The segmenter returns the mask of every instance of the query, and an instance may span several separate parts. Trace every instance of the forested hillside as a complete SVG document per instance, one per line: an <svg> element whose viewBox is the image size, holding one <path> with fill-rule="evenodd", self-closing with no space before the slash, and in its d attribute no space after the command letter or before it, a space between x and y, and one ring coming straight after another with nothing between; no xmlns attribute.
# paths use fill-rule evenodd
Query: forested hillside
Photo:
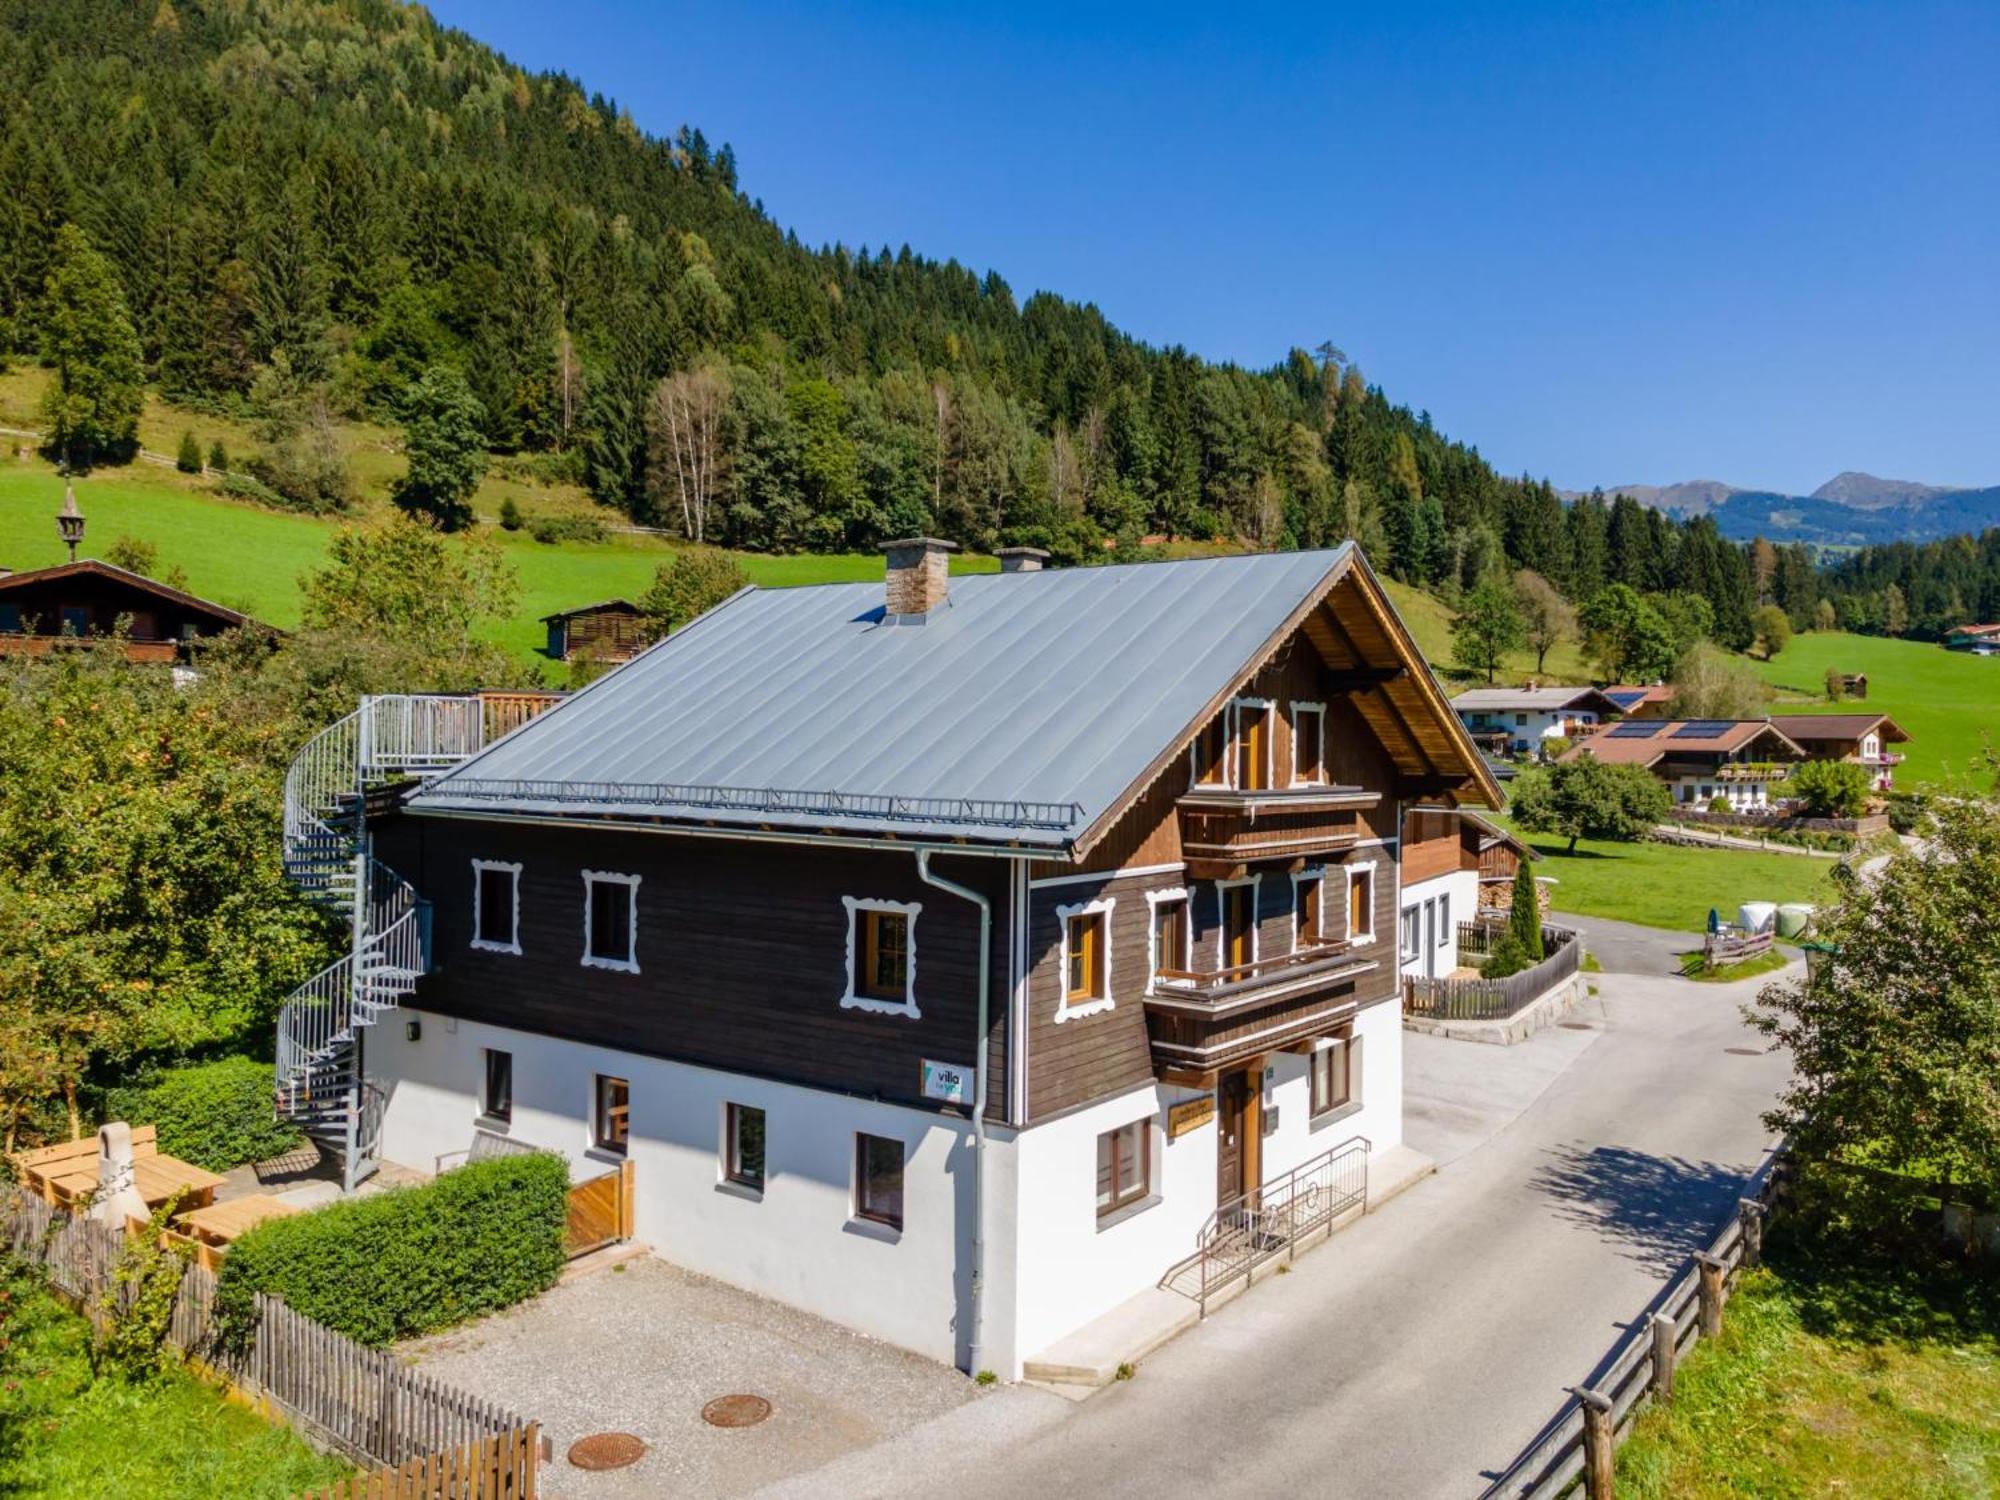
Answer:
<svg viewBox="0 0 2000 1500"><path fill-rule="evenodd" d="M1699 523L1617 522L1604 507L1564 508L1548 485L1508 479L1376 389L1330 343L1254 372L1136 343L1087 305L1039 293L1021 305L1002 278L903 249L803 246L741 189L736 159L691 127L660 140L570 78L526 72L398 0L6 0L0 7L0 340L23 359L46 354L45 289L63 224L76 223L115 269L149 379L173 400L271 416L295 433L317 411L404 421L423 372L441 362L464 372L488 446L575 476L632 516L734 546L768 549L866 548L887 535L930 529L969 543L1042 542L1072 561L1149 533L1311 546L1355 534L1399 577L1456 592L1506 562L1534 565L1579 599L1607 580L1708 594L1727 638L1747 640L1749 604L1739 555ZM338 483L278 484L278 491L337 506Z"/></svg>

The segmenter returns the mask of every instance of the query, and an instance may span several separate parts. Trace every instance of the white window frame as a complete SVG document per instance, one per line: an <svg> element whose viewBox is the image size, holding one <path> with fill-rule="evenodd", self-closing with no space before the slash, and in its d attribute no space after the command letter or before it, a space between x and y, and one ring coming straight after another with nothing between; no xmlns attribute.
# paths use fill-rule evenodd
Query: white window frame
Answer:
<svg viewBox="0 0 2000 1500"><path fill-rule="evenodd" d="M1327 943L1326 880L1328 869L1323 866L1312 866L1293 873L1291 877L1293 885L1291 952L1296 953L1302 951L1300 925L1302 907L1300 887L1310 882L1319 882L1321 944ZM1347 919L1343 915L1343 926Z"/></svg>
<svg viewBox="0 0 2000 1500"><path fill-rule="evenodd" d="M1318 701L1294 700L1289 705L1292 730L1292 784L1299 786L1325 786L1331 784L1327 773L1326 704ZM1306 715L1317 716L1320 760L1316 776L1302 777L1298 751L1299 739L1297 728L1300 718Z"/></svg>
<svg viewBox="0 0 2000 1500"><path fill-rule="evenodd" d="M1237 746L1240 740L1243 709L1252 709L1262 714L1265 720L1264 751L1266 764L1264 770L1264 790L1275 790L1275 742L1274 723L1276 700L1249 696L1239 696L1231 700L1228 710L1228 734L1226 738L1226 762L1225 785L1237 790L1243 790L1237 784Z"/></svg>
<svg viewBox="0 0 2000 1500"><path fill-rule="evenodd" d="M843 993L839 1002L840 1008L917 1019L922 1016L914 993L917 970L917 929L922 903L848 896L842 896L847 919ZM859 957L860 913L865 911L901 914L906 918L907 937L905 995L901 1002L856 993L855 979Z"/></svg>
<svg viewBox="0 0 2000 1500"><path fill-rule="evenodd" d="M1346 934L1345 941L1349 944L1376 942L1378 936L1375 927L1376 892L1373 884L1377 877L1378 862L1372 860L1347 863L1337 867L1343 871L1343 924ZM1369 924L1365 931L1355 931L1352 921L1352 882L1355 874L1367 872L1371 883L1370 898L1367 911Z"/></svg>
<svg viewBox="0 0 2000 1500"><path fill-rule="evenodd" d="M1185 907L1182 929L1182 950L1173 966L1184 971L1191 967L1193 935L1193 906L1191 894L1186 887L1177 886L1158 890L1150 890L1145 893L1147 904L1148 982L1149 990L1156 981L1162 964L1157 948L1157 909L1160 904L1176 900L1183 902ZM1066 945L1067 925L1066 919L1063 928L1063 937ZM1063 971L1066 986L1066 962Z"/></svg>
<svg viewBox="0 0 2000 1500"><path fill-rule="evenodd" d="M1227 904L1226 889L1247 884L1252 887L1250 935L1251 960L1253 964L1260 960L1261 894L1262 873L1214 882L1217 899L1216 956L1215 968L1218 972L1227 966L1227 937L1226 922Z"/></svg>
<svg viewBox="0 0 2000 1500"><path fill-rule="evenodd" d="M1437 921L1438 937L1434 946L1441 948L1452 946L1454 934L1451 923L1451 896L1448 890L1440 893L1437 899Z"/></svg>
<svg viewBox="0 0 2000 1500"><path fill-rule="evenodd" d="M1360 1112L1364 1102L1362 1037L1350 1032L1344 1036L1315 1038L1308 1058L1307 1103L1309 1123L1314 1129ZM1343 1063L1346 1074L1348 1098L1321 1111L1313 1112L1313 1070L1322 1054L1338 1047L1344 1050Z"/></svg>
<svg viewBox="0 0 2000 1500"><path fill-rule="evenodd" d="M1111 914L1116 904L1116 897L1100 897L1080 902L1060 905L1054 908L1058 923L1059 947L1059 966L1057 972L1058 1005L1054 1020L1059 1023L1102 1013L1115 1009L1113 981L1114 968L1113 935ZM1069 1001L1067 982L1070 956L1068 938L1070 921L1075 917L1095 914L1103 917L1103 964L1104 994L1078 1003Z"/></svg>
<svg viewBox="0 0 2000 1500"><path fill-rule="evenodd" d="M1423 957L1422 936L1422 903L1418 902L1401 908L1399 912L1398 953L1399 959L1406 963L1415 963Z"/></svg>
<svg viewBox="0 0 2000 1500"><path fill-rule="evenodd" d="M472 935L469 946L475 950L520 956L522 952L520 941L520 878L523 866L520 862L510 862L473 858L471 862L474 888ZM483 914L483 875L490 870L511 874L513 942L504 944L481 938Z"/></svg>
<svg viewBox="0 0 2000 1500"><path fill-rule="evenodd" d="M641 879L639 875L586 869L582 873L585 889L583 924L583 966L618 972L635 974L641 972L637 957L638 906L637 895ZM595 884L624 884L628 889L628 959L621 959L593 954L590 945Z"/></svg>

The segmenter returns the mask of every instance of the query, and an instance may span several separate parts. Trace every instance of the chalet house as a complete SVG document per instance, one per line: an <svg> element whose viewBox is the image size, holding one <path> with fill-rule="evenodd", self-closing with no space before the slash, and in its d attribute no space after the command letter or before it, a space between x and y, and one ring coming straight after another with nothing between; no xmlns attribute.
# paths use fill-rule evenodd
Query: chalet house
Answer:
<svg viewBox="0 0 2000 1500"><path fill-rule="evenodd" d="M244 626L268 629L246 615L106 562L87 559L50 567L0 575L0 654L43 654L62 645L111 634L122 619L126 626L125 654L133 662L187 664L201 640Z"/></svg>
<svg viewBox="0 0 2000 1500"><path fill-rule="evenodd" d="M1462 693L1452 700L1453 710L1478 742L1518 754L1531 753L1547 738L1583 739L1619 714L1619 706L1601 691L1587 687L1544 687L1531 683L1519 688L1479 688Z"/></svg>
<svg viewBox="0 0 2000 1500"><path fill-rule="evenodd" d="M1669 717L1671 701L1674 695L1674 688L1668 684L1657 683L1650 685L1633 686L1615 685L1603 689L1604 695L1616 704L1621 714L1627 718L1662 719Z"/></svg>
<svg viewBox="0 0 2000 1500"><path fill-rule="evenodd" d="M547 631L546 654L557 661L584 659L607 662L621 662L639 653L648 643L638 605L624 599L611 599L541 617Z"/></svg>
<svg viewBox="0 0 2000 1500"><path fill-rule="evenodd" d="M1893 789L1894 767L1903 761L1904 753L1888 749L1888 745L1907 743L1911 736L1884 713L1772 715L1770 723L1801 747L1807 759L1851 761L1867 768L1874 790L1884 793Z"/></svg>
<svg viewBox="0 0 2000 1500"><path fill-rule="evenodd" d="M1675 802L1706 809L1720 797L1732 812L1758 811L1772 806L1771 786L1788 778L1793 764L1806 756L1801 746L1768 720L1640 720L1626 720L1570 749L1563 761L1589 756L1609 764L1633 764L1646 767L1668 785Z"/></svg>
<svg viewBox="0 0 2000 1500"><path fill-rule="evenodd" d="M1402 860L1398 928L1400 970L1430 978L1449 976L1459 965L1458 924L1473 922L1482 910L1505 910L1511 903L1510 887L1521 860L1539 857L1515 836L1467 808L1424 803L1406 810L1402 826Z"/></svg>
<svg viewBox="0 0 2000 1500"><path fill-rule="evenodd" d="M2000 654L2000 624L1963 624L1949 629L1945 634L1943 644L1949 650L1985 656Z"/></svg>
<svg viewBox="0 0 2000 1500"><path fill-rule="evenodd" d="M1253 1221L1261 1185L1331 1160L1379 1168L1401 1145L1400 835L1408 808L1499 803L1498 791L1378 581L1353 549L946 578L947 543L891 543L888 584L745 590L514 732L430 779L367 827L365 853L430 904L429 954L357 939L355 973L375 976L342 1030L328 1031L325 975L287 1006L278 1041L281 1098L350 1057L366 1107L343 1125L353 1149L424 1167L488 1132L564 1153L581 1172L631 1162L637 1236L668 1259L966 1369L1016 1377L1037 1354ZM302 852L328 836L320 815L287 807ZM328 776L355 761L333 740Z"/></svg>

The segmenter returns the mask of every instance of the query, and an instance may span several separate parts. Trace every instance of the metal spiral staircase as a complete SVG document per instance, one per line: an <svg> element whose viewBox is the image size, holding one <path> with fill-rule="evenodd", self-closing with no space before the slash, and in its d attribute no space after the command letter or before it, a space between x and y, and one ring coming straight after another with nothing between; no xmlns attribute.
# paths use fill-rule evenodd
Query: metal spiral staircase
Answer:
<svg viewBox="0 0 2000 1500"><path fill-rule="evenodd" d="M372 857L366 816L368 791L388 782L434 775L480 751L487 739L487 702L479 696L378 695L364 698L356 710L315 736L295 757L285 781L283 840L286 873L315 903L341 916L349 931L348 951L290 994L281 1009L276 1029L276 1111L340 1157L349 1191L378 1167L382 1100L365 1075L365 1032L412 994L429 961L429 908L412 884Z"/></svg>

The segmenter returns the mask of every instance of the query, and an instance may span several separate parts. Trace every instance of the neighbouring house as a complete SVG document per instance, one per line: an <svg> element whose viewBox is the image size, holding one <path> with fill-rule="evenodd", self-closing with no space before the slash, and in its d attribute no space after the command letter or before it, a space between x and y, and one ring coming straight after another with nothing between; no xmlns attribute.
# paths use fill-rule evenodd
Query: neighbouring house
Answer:
<svg viewBox="0 0 2000 1500"><path fill-rule="evenodd" d="M1668 786L1675 803L1708 809L1720 798L1731 812L1760 811L1775 805L1771 787L1789 777L1793 765L1806 756L1801 747L1768 720L1640 720L1626 720L1570 749L1564 761L1587 755L1606 763L1644 765Z"/></svg>
<svg viewBox="0 0 2000 1500"><path fill-rule="evenodd" d="M247 627L277 633L234 609L197 597L159 581L99 560L85 559L49 567L0 575L0 655L38 654L112 634L124 622L126 658L134 662L188 665L202 641L226 631Z"/></svg>
<svg viewBox="0 0 2000 1500"><path fill-rule="evenodd" d="M1827 714L1772 715L1770 722L1803 749L1806 759L1852 761L1868 769L1874 791L1885 792L1893 790L1894 767L1904 761L1904 753L1886 748L1890 745L1907 743L1911 736L1885 714Z"/></svg>
<svg viewBox="0 0 2000 1500"><path fill-rule="evenodd" d="M1949 650L1985 656L2000 654L2000 624L1963 624L1950 628L1945 634L1943 644Z"/></svg>
<svg viewBox="0 0 2000 1500"><path fill-rule="evenodd" d="M1656 683L1651 685L1616 685L1603 688L1604 695L1618 705L1620 712L1625 718L1650 719L1663 719L1669 716L1669 706L1676 690L1669 684Z"/></svg>
<svg viewBox="0 0 2000 1500"><path fill-rule="evenodd" d="M1483 746L1517 754L1531 753L1546 739L1559 737L1573 740L1585 737L1620 714L1618 704L1600 690L1588 687L1546 687L1531 682L1519 688L1483 688L1466 691L1453 698L1451 706L1474 739Z"/></svg>
<svg viewBox="0 0 2000 1500"><path fill-rule="evenodd" d="M349 1153L425 1166L487 1131L564 1153L580 1173L633 1164L635 1234L667 1259L965 1368L1015 1377L1040 1353L1239 1232L1247 1196L1317 1164L1350 1163L1353 1196L1401 1140L1400 832L1409 806L1498 805L1499 792L1377 579L1354 549L946 578L947 543L891 543L886 583L746 590L479 754L400 729L432 699L368 704L363 712L435 753L417 789L357 829L338 767L368 779L373 753L357 725L327 731L324 786L296 773L288 854L301 881L334 883L360 852L377 861L354 967L313 980L284 1009L277 1042L280 1101Z"/></svg>
<svg viewBox="0 0 2000 1500"><path fill-rule="evenodd" d="M1467 808L1427 804L1406 810L1402 827L1402 883L1399 901L1398 945L1401 970L1431 978L1450 975L1459 965L1458 924L1472 922L1481 911L1511 907L1511 884L1521 859L1540 857L1510 832Z"/></svg>
<svg viewBox="0 0 2000 1500"><path fill-rule="evenodd" d="M621 662L637 654L650 643L643 627L642 613L636 604L624 599L611 599L541 617L547 631L546 654L557 661L584 659L603 662Z"/></svg>

